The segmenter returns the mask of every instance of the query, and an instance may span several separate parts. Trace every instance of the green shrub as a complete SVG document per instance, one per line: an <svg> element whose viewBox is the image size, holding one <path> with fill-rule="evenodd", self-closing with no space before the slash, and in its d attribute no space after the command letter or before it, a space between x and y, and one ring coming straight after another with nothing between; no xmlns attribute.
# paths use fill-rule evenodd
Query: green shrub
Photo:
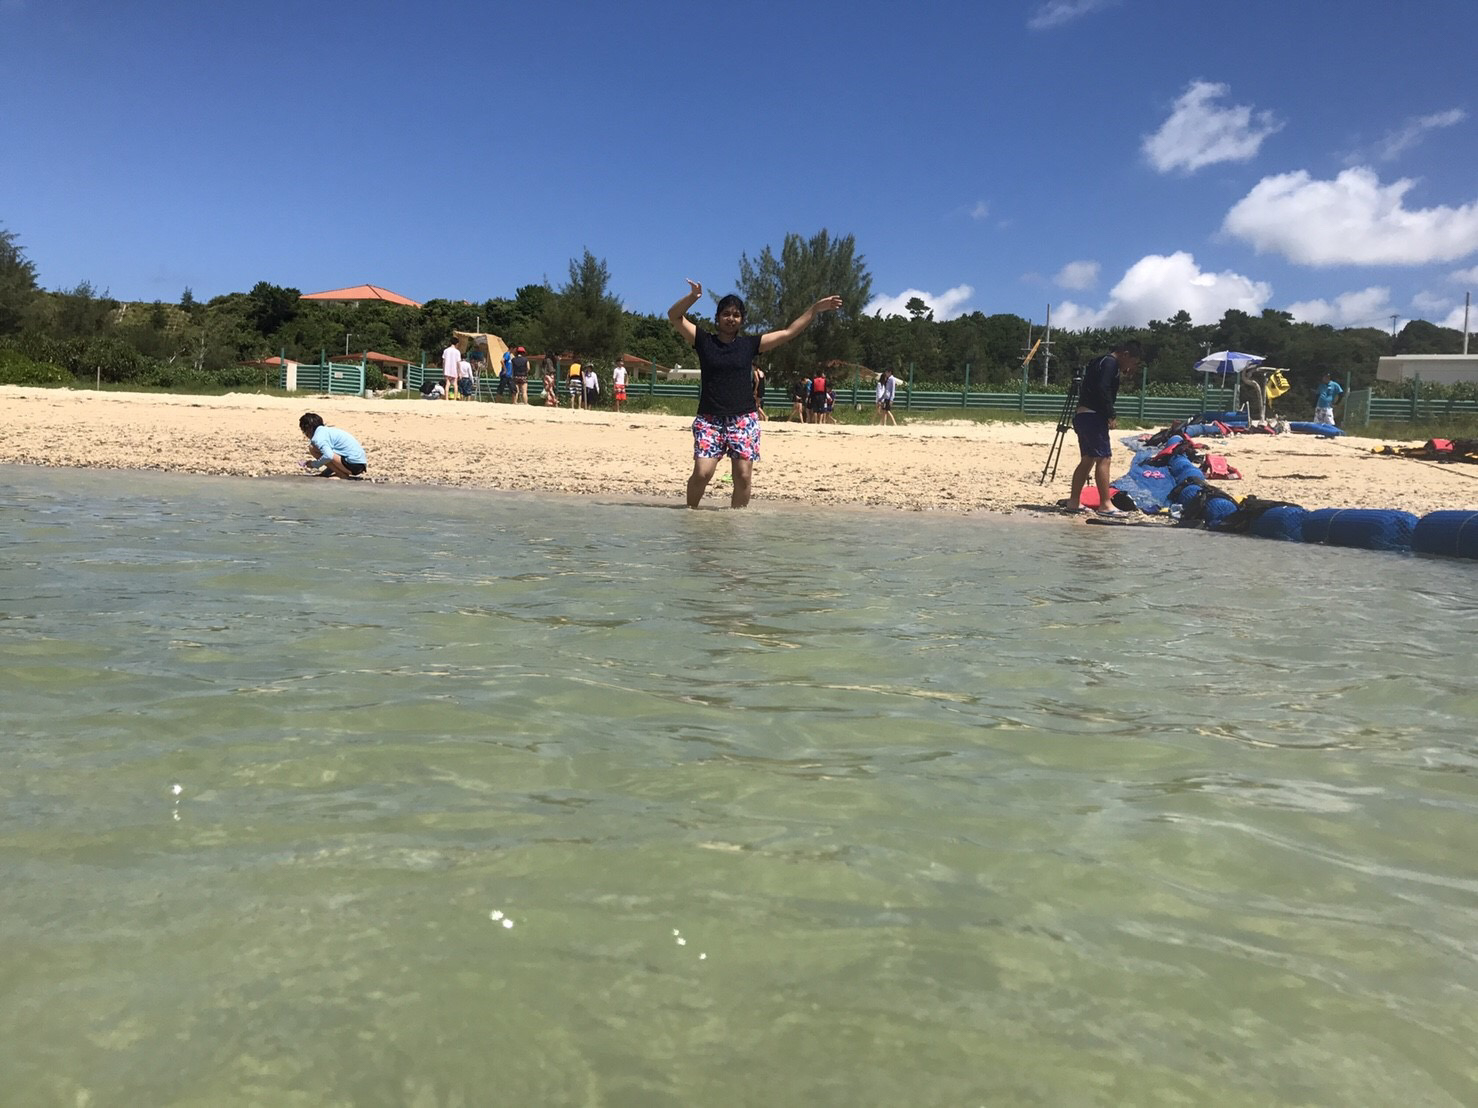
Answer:
<svg viewBox="0 0 1478 1108"><path fill-rule="evenodd" d="M49 362L35 360L8 346L0 346L0 384L28 386L68 386L77 384L75 377L62 367Z"/></svg>

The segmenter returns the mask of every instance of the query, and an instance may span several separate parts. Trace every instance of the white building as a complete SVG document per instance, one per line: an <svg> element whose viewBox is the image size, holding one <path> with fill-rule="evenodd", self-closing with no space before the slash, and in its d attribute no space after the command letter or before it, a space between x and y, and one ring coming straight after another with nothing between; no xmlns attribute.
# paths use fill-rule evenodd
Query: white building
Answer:
<svg viewBox="0 0 1478 1108"><path fill-rule="evenodd" d="M1378 363L1377 380L1403 382L1419 377L1424 384L1450 384L1462 382L1478 382L1478 354L1464 355L1408 355L1381 357Z"/></svg>

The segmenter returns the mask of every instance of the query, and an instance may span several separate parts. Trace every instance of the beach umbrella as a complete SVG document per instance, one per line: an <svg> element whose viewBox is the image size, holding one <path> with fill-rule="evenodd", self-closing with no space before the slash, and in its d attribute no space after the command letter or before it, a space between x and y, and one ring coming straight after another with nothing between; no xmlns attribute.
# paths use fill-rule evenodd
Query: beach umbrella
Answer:
<svg viewBox="0 0 1478 1108"><path fill-rule="evenodd" d="M1195 371L1208 374L1215 373L1221 375L1236 374L1247 368L1261 364L1266 360L1263 356L1232 351L1224 351L1209 354L1195 364Z"/></svg>

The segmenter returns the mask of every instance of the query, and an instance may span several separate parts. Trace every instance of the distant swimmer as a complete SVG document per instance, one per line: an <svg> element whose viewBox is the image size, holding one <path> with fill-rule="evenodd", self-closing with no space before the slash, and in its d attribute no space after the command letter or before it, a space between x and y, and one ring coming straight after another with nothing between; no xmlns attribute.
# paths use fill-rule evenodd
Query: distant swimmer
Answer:
<svg viewBox="0 0 1478 1108"><path fill-rule="evenodd" d="M747 313L742 298L730 293L717 303L715 334L699 329L686 315L703 295L702 285L689 279L690 292L668 310L669 323L698 354L700 369L700 392L697 415L692 426L694 441L694 467L687 484L686 500L688 508L697 508L721 458L730 457L732 470L731 508L744 508L750 500L753 463L759 460L760 432L753 368L759 356L800 336L818 313L841 309L841 297L833 295L816 301L784 329L757 335L740 334Z"/></svg>
<svg viewBox="0 0 1478 1108"><path fill-rule="evenodd" d="M320 477L335 476L346 479L358 479L367 472L367 455L358 440L346 431L326 425L319 414L308 412L300 418L299 425L302 432L309 440L311 459L301 463L308 469L321 469Z"/></svg>

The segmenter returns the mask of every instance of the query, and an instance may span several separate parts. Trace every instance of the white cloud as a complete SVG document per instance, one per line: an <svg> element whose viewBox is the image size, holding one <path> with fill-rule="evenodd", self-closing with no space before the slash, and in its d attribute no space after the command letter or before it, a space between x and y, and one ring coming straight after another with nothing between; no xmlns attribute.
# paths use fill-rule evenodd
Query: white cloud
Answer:
<svg viewBox="0 0 1478 1108"><path fill-rule="evenodd" d="M908 317L904 305L911 299L916 297L924 302L933 311L935 320L942 321L952 319L964 313L967 302L974 293L973 286L959 285L937 295L923 290L909 288L895 296L876 295L864 308L864 314L870 315L881 314L884 318L894 315Z"/></svg>
<svg viewBox="0 0 1478 1108"><path fill-rule="evenodd" d="M1458 305L1437 325L1462 331L1464 327L1465 309L1463 305ZM1470 309L1467 312L1467 324L1470 335L1478 326L1478 313Z"/></svg>
<svg viewBox="0 0 1478 1108"><path fill-rule="evenodd" d="M1444 111L1410 119L1399 129L1385 136L1377 145L1375 153L1378 158L1384 161L1394 160L1421 141L1430 131L1453 126L1464 121L1468 117L1462 109L1455 108Z"/></svg>
<svg viewBox="0 0 1478 1108"><path fill-rule="evenodd" d="M1458 283L1478 283L1478 265L1469 269L1456 271L1450 274L1450 279Z"/></svg>
<svg viewBox="0 0 1478 1108"><path fill-rule="evenodd" d="M971 219L979 221L988 217L990 209L988 204L984 200L980 200L968 211Z"/></svg>
<svg viewBox="0 0 1478 1108"><path fill-rule="evenodd" d="M1100 270L1099 263L1085 260L1071 262L1064 266L1053 279L1054 283L1065 289L1080 290L1091 288L1097 283Z"/></svg>
<svg viewBox="0 0 1478 1108"><path fill-rule="evenodd" d="M1362 167L1343 171L1332 181L1315 180L1304 170L1264 178L1226 214L1222 230L1253 245L1260 252L1277 252L1295 263L1314 266L1353 265L1412 265L1456 260L1478 251L1478 200L1455 209L1443 206L1409 211L1402 200L1416 182L1405 178L1383 187L1373 170Z"/></svg>
<svg viewBox="0 0 1478 1108"><path fill-rule="evenodd" d="M1207 273L1200 270L1191 254L1181 251L1168 256L1150 254L1132 265L1112 290L1106 303L1097 309L1067 301L1054 308L1054 318L1066 329L1120 325L1142 326L1153 319L1167 319L1183 309L1189 313L1194 323L1215 323L1231 308L1254 314L1260 313L1272 294L1271 285L1231 272Z"/></svg>
<svg viewBox="0 0 1478 1108"><path fill-rule="evenodd" d="M1048 30L1064 25L1093 12L1109 6L1114 0L1044 0L1026 23L1030 30Z"/></svg>
<svg viewBox="0 0 1478 1108"><path fill-rule="evenodd" d="M1384 325L1392 313L1390 309L1390 288L1373 286L1365 289L1341 294L1332 301L1318 299L1290 304L1286 309L1298 321L1313 324L1327 324L1340 327Z"/></svg>
<svg viewBox="0 0 1478 1108"><path fill-rule="evenodd" d="M1189 171L1224 162L1246 162L1255 156L1264 140L1283 127L1268 111L1254 112L1251 107L1243 105L1222 107L1213 102L1230 93L1226 84L1195 80L1176 102L1171 114L1157 131L1143 140L1142 151L1155 169L1163 173L1178 169Z"/></svg>
<svg viewBox="0 0 1478 1108"><path fill-rule="evenodd" d="M1424 291L1414 294L1411 302L1414 309L1423 314L1423 318L1428 318L1449 308L1453 302L1453 298L1449 295L1440 294Z"/></svg>

